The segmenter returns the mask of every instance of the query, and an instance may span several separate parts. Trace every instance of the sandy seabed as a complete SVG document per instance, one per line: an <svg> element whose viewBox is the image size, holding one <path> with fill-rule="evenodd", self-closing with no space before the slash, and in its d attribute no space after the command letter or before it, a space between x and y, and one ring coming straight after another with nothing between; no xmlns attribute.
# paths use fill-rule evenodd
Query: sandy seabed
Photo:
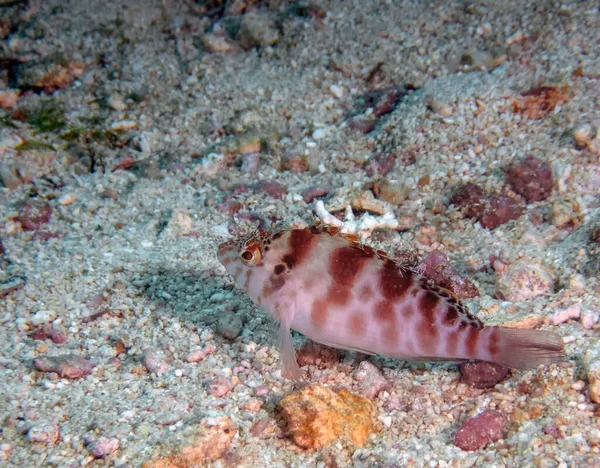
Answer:
<svg viewBox="0 0 600 468"><path fill-rule="evenodd" d="M446 466L576 467L600 465L600 347L598 319L600 255L600 15L597 1L482 2L339 1L309 2L64 1L50 0L1 5L0 176L0 324L0 465L10 466L187 466L181 459L165 465L160 460L199 430L220 449L203 453L203 466L355 466L359 467ZM408 250L420 257L442 250L456 269L475 284L480 294L465 303L485 323L549 329L563 336L569 361L527 372L514 372L492 388L480 389L462 382L457 365L410 363L309 346L299 334L293 338L310 382L365 394L356 372L365 359L376 368L386 387L373 397L378 428L360 448L340 442L319 450L302 450L289 438L277 406L295 388L279 374L276 324L239 291L216 258L217 243L258 223L295 227L314 223L316 195L322 198L328 211L341 217L347 205L376 216L388 212L403 222L401 230L376 231L365 242L390 252ZM455 189L470 181L490 196L508 196L518 208L515 218L494 228L450 204ZM472 452L456 447L454 436L466 420L492 408L506 416L502 438ZM529 155L547 163L552 173L550 190L534 201L506 179L505 168Z"/></svg>

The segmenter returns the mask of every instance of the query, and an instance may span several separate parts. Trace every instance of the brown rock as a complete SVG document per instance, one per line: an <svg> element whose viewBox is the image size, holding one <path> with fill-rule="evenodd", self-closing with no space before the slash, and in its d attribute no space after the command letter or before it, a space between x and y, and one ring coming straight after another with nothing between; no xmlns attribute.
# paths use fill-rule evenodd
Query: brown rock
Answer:
<svg viewBox="0 0 600 468"><path fill-rule="evenodd" d="M275 181L266 180L256 183L252 188L257 192L261 192L265 193L273 198L282 199L287 190L283 185Z"/></svg>
<svg viewBox="0 0 600 468"><path fill-rule="evenodd" d="M293 172L303 172L308 170L309 166L305 156L297 152L291 152L284 155L281 162L282 170L289 170Z"/></svg>
<svg viewBox="0 0 600 468"><path fill-rule="evenodd" d="M480 222L483 227L492 230L512 220L518 219L522 213L522 208L514 198L504 195L493 195L489 197L484 210L480 218Z"/></svg>
<svg viewBox="0 0 600 468"><path fill-rule="evenodd" d="M451 265L447 257L443 252L437 251L431 251L421 262L418 267L419 271L426 277L431 279L434 283L450 291L460 298L465 299L479 296L479 292L476 286L470 279L461 276L457 270Z"/></svg>
<svg viewBox="0 0 600 468"><path fill-rule="evenodd" d="M248 50L255 47L262 48L275 45L279 40L279 32L273 19L267 14L263 12L259 13L252 12L247 14L243 15L239 30L239 42L242 48Z"/></svg>
<svg viewBox="0 0 600 468"><path fill-rule="evenodd" d="M237 429L228 417L222 417L213 422L205 420L198 424L197 431L188 439L181 442L179 447L173 449L171 454L164 456L158 456L142 464L142 468L185 468L193 466L207 466L208 463L222 457L230 447L233 439L237 432ZM178 437L182 438L181 434Z"/></svg>
<svg viewBox="0 0 600 468"><path fill-rule="evenodd" d="M396 180L382 180L378 185L376 193L378 198L395 205L401 205L407 198L410 192L410 188L400 181Z"/></svg>
<svg viewBox="0 0 600 468"><path fill-rule="evenodd" d="M67 341L66 334L62 330L54 328L50 326L43 326L43 327L36 329L31 335L34 340L42 340L51 339L53 343L58 344L63 344Z"/></svg>
<svg viewBox="0 0 600 468"><path fill-rule="evenodd" d="M378 175L383 176L387 175L394 167L397 155L391 152L389 153L379 153L376 155L367 163L366 168L367 175L371 177Z"/></svg>
<svg viewBox="0 0 600 468"><path fill-rule="evenodd" d="M52 214L52 209L48 203L42 200L28 200L19 210L19 215L18 219L24 230L33 231L38 230L42 224L46 224L50 221Z"/></svg>
<svg viewBox="0 0 600 468"><path fill-rule="evenodd" d="M530 119L542 119L552 112L557 107L567 102L569 98L564 87L561 88L552 86L543 86L534 88L522 93L522 97L518 100L513 102L513 110L521 114Z"/></svg>
<svg viewBox="0 0 600 468"><path fill-rule="evenodd" d="M378 118L391 112L399 100L402 94L398 88L394 87L382 88L384 89L371 90L366 93L364 97L365 105L373 108L373 114Z"/></svg>
<svg viewBox="0 0 600 468"><path fill-rule="evenodd" d="M347 441L361 447L374 429L374 421L375 405L371 402L344 389L336 392L328 388L310 385L283 398L279 406L283 417L287 425L287 430L295 444L306 449L319 449L339 439Z"/></svg>
<svg viewBox="0 0 600 468"><path fill-rule="evenodd" d="M450 200L450 204L455 205L466 217L473 218L478 218L483 212L485 205L485 201L487 198L487 193L479 186L470 182L456 188L454 194Z"/></svg>
<svg viewBox="0 0 600 468"><path fill-rule="evenodd" d="M462 450L471 451L480 449L502 438L506 421L502 413L498 411L488 409L479 415L466 420L457 433L454 440L454 444Z"/></svg>
<svg viewBox="0 0 600 468"><path fill-rule="evenodd" d="M375 129L376 123L375 119L361 118L353 118L350 123L350 128L351 128L365 134L369 133Z"/></svg>
<svg viewBox="0 0 600 468"><path fill-rule="evenodd" d="M548 163L530 155L522 159L513 163L505 169L506 180L512 188L526 199L527 203L530 203L547 199L551 193L554 185L552 171Z"/></svg>
<svg viewBox="0 0 600 468"><path fill-rule="evenodd" d="M49 70L49 72L43 76L41 80L34 85L34 87L43 89L46 94L52 94L58 89L62 89L70 87L75 79L81 75L84 71L83 66L75 63L76 62L70 62L66 64L57 64Z"/></svg>
<svg viewBox="0 0 600 468"><path fill-rule="evenodd" d="M320 198L326 196L336 188L330 185L328 186L318 185L314 186L308 188L301 193L303 199L306 203L310 203L312 201L316 198Z"/></svg>
<svg viewBox="0 0 600 468"><path fill-rule="evenodd" d="M59 356L42 356L34 359L33 363L36 368L37 369L44 372L56 372L62 377L74 379L85 377L91 373L95 365L86 359L76 355L61 355Z"/></svg>
<svg viewBox="0 0 600 468"><path fill-rule="evenodd" d="M501 365L480 361L478 362L468 362L460 364L459 368L461 373L461 380L468 385L481 389L492 388L508 376L509 369Z"/></svg>

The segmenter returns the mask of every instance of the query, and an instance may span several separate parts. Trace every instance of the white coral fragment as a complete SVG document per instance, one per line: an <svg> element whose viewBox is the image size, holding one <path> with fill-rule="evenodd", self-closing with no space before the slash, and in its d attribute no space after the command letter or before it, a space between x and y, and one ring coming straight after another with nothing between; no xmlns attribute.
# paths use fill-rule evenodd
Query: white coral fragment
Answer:
<svg viewBox="0 0 600 468"><path fill-rule="evenodd" d="M362 215L359 219L356 219L352 210L351 206L347 206L344 221L342 221L327 211L322 200L318 200L315 205L315 213L324 224L336 227L344 234L351 234L356 235L362 239L367 239L375 229L385 229L404 230L408 227L405 222L400 221L393 213L387 212L380 216L376 216L366 213Z"/></svg>

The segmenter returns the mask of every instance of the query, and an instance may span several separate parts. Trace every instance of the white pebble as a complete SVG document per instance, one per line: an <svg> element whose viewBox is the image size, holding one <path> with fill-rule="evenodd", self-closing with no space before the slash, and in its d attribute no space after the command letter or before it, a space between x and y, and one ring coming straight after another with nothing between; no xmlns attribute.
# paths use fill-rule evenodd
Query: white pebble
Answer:
<svg viewBox="0 0 600 468"><path fill-rule="evenodd" d="M340 86L333 84L329 88L331 92L337 99L342 98L344 93L343 88L340 87Z"/></svg>
<svg viewBox="0 0 600 468"><path fill-rule="evenodd" d="M593 312L589 311L584 311L581 315L580 319L582 324L584 328L589 329L593 328L593 326L597 323L599 319L598 315Z"/></svg>
<svg viewBox="0 0 600 468"><path fill-rule="evenodd" d="M30 323L34 325L38 325L50 322L57 318L57 311L45 310L40 310L31 317Z"/></svg>
<svg viewBox="0 0 600 468"><path fill-rule="evenodd" d="M69 205L73 203L77 200L77 196L73 194L65 194L58 199L58 203L64 206L65 206Z"/></svg>
<svg viewBox="0 0 600 468"><path fill-rule="evenodd" d="M576 337L572 335L567 336L563 337L563 343L567 344L570 343L574 342L576 339Z"/></svg>
<svg viewBox="0 0 600 468"><path fill-rule="evenodd" d="M580 391L584 389L585 387L585 382L581 380L580 380L576 382L570 387L574 390L579 391Z"/></svg>
<svg viewBox="0 0 600 468"><path fill-rule="evenodd" d="M391 427L392 421L392 417L390 416L383 416L385 417L380 417L380 420L383 424L385 426L388 428Z"/></svg>
<svg viewBox="0 0 600 468"><path fill-rule="evenodd" d="M135 415L135 411L131 410L127 410L123 412L120 415L121 418L128 420L134 417Z"/></svg>
<svg viewBox="0 0 600 468"><path fill-rule="evenodd" d="M127 109L127 106L122 97L118 94L114 94L110 96L108 101L108 105L115 110L119 111L123 111Z"/></svg>
<svg viewBox="0 0 600 468"><path fill-rule="evenodd" d="M316 140L322 139L325 135L325 130L321 128L317 128L312 134L312 138Z"/></svg>
<svg viewBox="0 0 600 468"><path fill-rule="evenodd" d="M137 127L137 122L130 120L121 120L123 121L118 121L111 124L111 130L118 131L124 131L131 130Z"/></svg>
<svg viewBox="0 0 600 468"><path fill-rule="evenodd" d="M180 369L176 369L175 372L174 371L176 377L182 377L183 373L184 372Z"/></svg>

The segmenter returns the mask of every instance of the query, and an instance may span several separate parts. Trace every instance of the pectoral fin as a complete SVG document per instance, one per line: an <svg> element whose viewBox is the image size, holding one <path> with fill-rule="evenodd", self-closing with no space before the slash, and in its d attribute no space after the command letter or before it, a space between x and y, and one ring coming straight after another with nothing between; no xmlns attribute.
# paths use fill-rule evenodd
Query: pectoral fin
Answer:
<svg viewBox="0 0 600 468"><path fill-rule="evenodd" d="M281 372L282 376L293 381L305 381L297 362L292 340L290 327L293 316L293 310L289 311L279 311L280 323L279 335Z"/></svg>

